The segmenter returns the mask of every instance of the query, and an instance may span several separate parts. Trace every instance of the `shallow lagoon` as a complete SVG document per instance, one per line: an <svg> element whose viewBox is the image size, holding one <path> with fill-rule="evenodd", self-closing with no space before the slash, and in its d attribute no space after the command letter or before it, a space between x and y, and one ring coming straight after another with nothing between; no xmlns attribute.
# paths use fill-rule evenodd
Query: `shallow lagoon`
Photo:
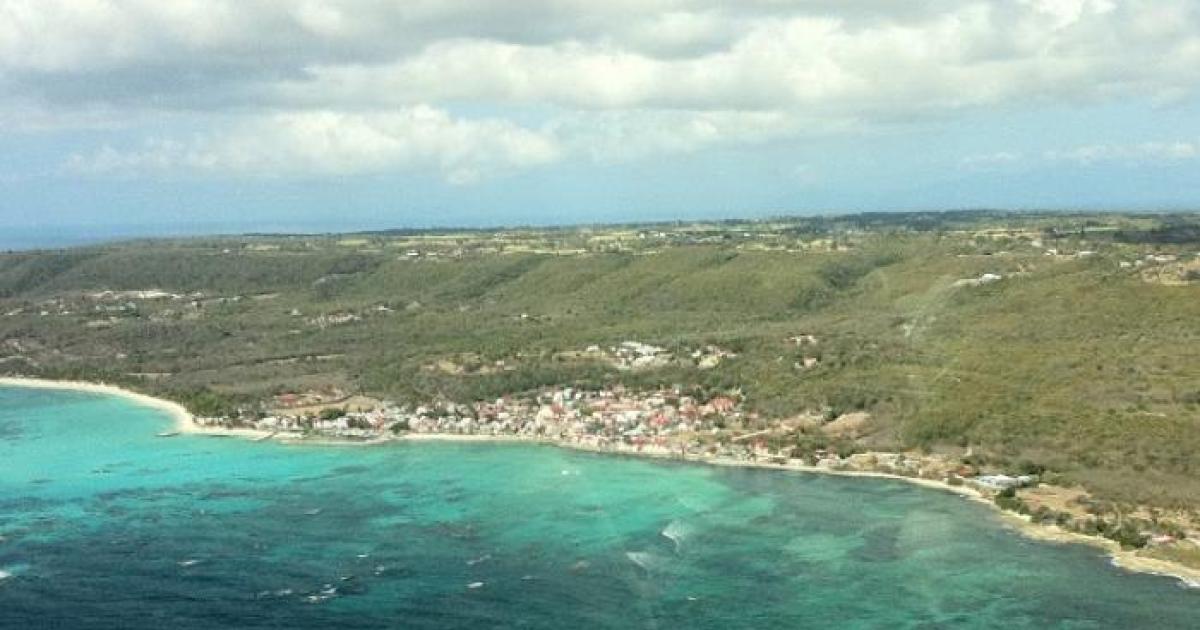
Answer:
<svg viewBox="0 0 1200 630"><path fill-rule="evenodd" d="M1200 594L1172 579L1121 572L1094 548L1033 542L1007 530L991 510L952 495L895 482L677 464L524 445L425 443L371 447L290 446L194 436L154 437L170 423L160 412L118 398L68 391L0 388L0 577L0 627L146 628L509 627L537 628L932 627L1200 628Z"/></svg>

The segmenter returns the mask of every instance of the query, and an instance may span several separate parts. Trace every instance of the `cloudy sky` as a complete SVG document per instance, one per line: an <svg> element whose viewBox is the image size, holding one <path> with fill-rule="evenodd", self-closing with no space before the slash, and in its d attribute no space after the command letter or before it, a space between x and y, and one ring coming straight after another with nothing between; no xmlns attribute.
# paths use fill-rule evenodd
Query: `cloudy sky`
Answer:
<svg viewBox="0 0 1200 630"><path fill-rule="evenodd" d="M1183 0L533 0L0 0L0 225L228 225L356 227L548 223L958 207L1200 208L1200 1Z"/></svg>

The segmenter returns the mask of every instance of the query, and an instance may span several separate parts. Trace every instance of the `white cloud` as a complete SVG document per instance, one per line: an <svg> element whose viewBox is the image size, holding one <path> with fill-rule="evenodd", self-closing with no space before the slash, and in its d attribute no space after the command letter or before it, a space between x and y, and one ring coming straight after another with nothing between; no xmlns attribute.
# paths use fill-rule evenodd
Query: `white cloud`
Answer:
<svg viewBox="0 0 1200 630"><path fill-rule="evenodd" d="M247 177L314 174L343 175L427 166L438 169L449 183L468 184L496 174L546 165L570 157L605 163L633 160L653 155L687 153L727 142L762 142L800 131L794 119L774 112L585 112L556 118L537 129L524 128L502 119L455 119L442 110L424 105L399 110L351 114L320 110L252 117L232 124L220 134L195 135L187 138L156 137L131 150L106 145L98 150L70 155L65 167L72 173L95 175L125 175L195 171Z"/></svg>
<svg viewBox="0 0 1200 630"><path fill-rule="evenodd" d="M1192 28L1169 30L1152 16L1165 11L1118 15L1115 4L1093 0L1017 3L968 2L917 22L887 21L863 25L837 15L797 14L746 20L725 47L688 56L659 56L634 43L606 38L531 44L472 38L445 39L388 63L310 64L304 76L280 83L278 96L308 103L341 100L401 104L425 99L555 105L570 108L632 108L798 110L849 110L864 116L884 117L1001 103L1014 99L1078 100L1141 89L1166 95L1193 89L1200 78L1200 12L1180 8ZM672 14L702 38L717 30L700 15L691 14L691 22ZM637 22L651 32L660 27L655 21Z"/></svg>
<svg viewBox="0 0 1200 630"><path fill-rule="evenodd" d="M1118 7L1113 0L1018 0L1021 4L1031 7L1038 13L1052 17L1056 28L1062 28L1075 23L1089 13L1103 15L1113 11Z"/></svg>
<svg viewBox="0 0 1200 630"><path fill-rule="evenodd" d="M803 120L782 112L709 111L695 112L672 110L634 111L587 111L558 117L545 126L571 154L597 162L627 161L654 155L688 153L723 144L757 144L806 132L815 134L819 123ZM840 127L854 124L849 121L820 121L821 132L831 132Z"/></svg>
<svg viewBox="0 0 1200 630"><path fill-rule="evenodd" d="M576 157L604 162L816 134L861 132L915 120L932 122L972 109L1088 104L1135 98L1175 104L1195 97L1200 81L1200 4L1192 0L756 0L732 3L715 0L357 0L0 0L0 86L9 102L40 109L31 128L68 127L98 111L158 139L138 148L80 151L73 168L113 172L185 170L273 173L342 173L431 167L454 181ZM180 116L208 130L199 137L182 137L169 131ZM966 168L995 167L1005 159L997 155L964 159ZM25 118L0 102L0 124ZM471 111L475 117L454 119L446 111Z"/></svg>
<svg viewBox="0 0 1200 630"><path fill-rule="evenodd" d="M67 167L74 172L92 174L125 174L149 171L158 172L203 171L239 176L314 174L342 175L432 165L452 184L466 184L496 173L548 163L556 159L560 150L551 137L503 121L454 119L443 111L422 105L401 111L349 114L325 111L290 113L241 121L225 133L214 136L198 136L188 140L154 139L138 150L119 150L108 145L94 153L72 155Z"/></svg>
<svg viewBox="0 0 1200 630"><path fill-rule="evenodd" d="M792 179L804 188L811 188L820 184L822 178L815 168L808 164L799 164L794 167L791 172Z"/></svg>
<svg viewBox="0 0 1200 630"><path fill-rule="evenodd" d="M1008 151L969 155L960 159L960 168L976 171L988 171L1028 163L1039 165L1058 163L1071 163L1082 166L1090 166L1104 163L1119 162L1127 164L1157 164L1200 159L1200 143L1183 140L1170 141L1153 141L1125 144L1090 144L1070 148L1049 150L1037 155L1028 156L1020 152Z"/></svg>
<svg viewBox="0 0 1200 630"><path fill-rule="evenodd" d="M1086 166L1098 163L1117 161L1131 163L1191 160L1200 157L1200 147L1197 143L1185 141L1149 142L1129 145L1099 144L1082 146L1066 150L1047 152L1045 158L1051 161L1067 161Z"/></svg>
<svg viewBox="0 0 1200 630"><path fill-rule="evenodd" d="M993 153L972 155L965 157L960 160L960 166L970 170L989 170L1019 163L1023 159L1023 155L1017 152L1001 151Z"/></svg>
<svg viewBox="0 0 1200 630"><path fill-rule="evenodd" d="M1087 97L1137 86L1165 92L1194 86L1200 74L1200 11L1190 0L1051 0L935 2L937 9L916 13L898 3L749 3L724 9L707 2L660 2L661 12L630 3L532 2L519 4L488 2L340 3L314 0L292 3L219 0L199 1L0 0L0 67L11 72L80 73L137 69L161 78L161 84L145 86L168 91L178 70L229 69L216 83L250 81L255 89L229 96L230 105L274 95L307 97L326 105L369 102L410 103L452 98L560 104L573 107L668 107L776 109L817 105L858 107L862 109L952 107L1022 97Z"/></svg>

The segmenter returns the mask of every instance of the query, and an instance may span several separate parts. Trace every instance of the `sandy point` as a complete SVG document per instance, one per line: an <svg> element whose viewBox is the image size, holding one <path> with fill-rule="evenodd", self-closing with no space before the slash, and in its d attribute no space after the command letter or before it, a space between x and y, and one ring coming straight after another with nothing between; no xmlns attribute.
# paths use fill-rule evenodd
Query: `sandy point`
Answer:
<svg viewBox="0 0 1200 630"><path fill-rule="evenodd" d="M167 400L157 398L112 385L78 381L52 380L22 377L0 377L0 386L65 390L94 393L120 397L142 406L151 407L165 412L170 415L179 431L192 433L201 431L190 412L180 404Z"/></svg>

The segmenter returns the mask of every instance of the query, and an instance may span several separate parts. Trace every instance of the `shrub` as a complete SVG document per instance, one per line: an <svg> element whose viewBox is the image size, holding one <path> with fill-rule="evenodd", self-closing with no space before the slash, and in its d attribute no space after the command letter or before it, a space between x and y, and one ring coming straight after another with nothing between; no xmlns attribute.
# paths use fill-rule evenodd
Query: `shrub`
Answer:
<svg viewBox="0 0 1200 630"><path fill-rule="evenodd" d="M1005 488L996 494L994 498L995 504L1002 509L1024 514L1028 512L1028 508L1022 499L1016 496L1015 488Z"/></svg>
<svg viewBox="0 0 1200 630"><path fill-rule="evenodd" d="M1141 548L1147 545L1148 538L1137 526L1127 521L1109 531L1104 535L1120 544L1122 548Z"/></svg>
<svg viewBox="0 0 1200 630"><path fill-rule="evenodd" d="M1023 460L1018 464L1018 468L1021 474L1026 475L1031 475L1042 476L1046 471L1046 466L1029 460Z"/></svg>

